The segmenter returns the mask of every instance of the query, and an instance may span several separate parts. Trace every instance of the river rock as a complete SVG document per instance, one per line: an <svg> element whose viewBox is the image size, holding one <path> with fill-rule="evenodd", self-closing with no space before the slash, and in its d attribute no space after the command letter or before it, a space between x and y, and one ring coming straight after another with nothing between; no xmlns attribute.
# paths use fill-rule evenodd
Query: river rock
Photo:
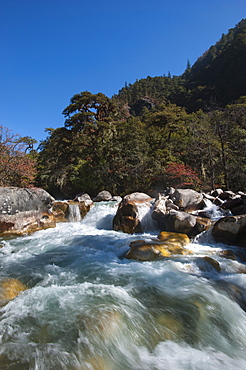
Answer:
<svg viewBox="0 0 246 370"><path fill-rule="evenodd" d="M175 245L174 243L170 243L158 242L148 243L144 241L139 241L130 243L130 250L126 253L124 257L128 259L132 259L142 261L152 261L162 259L166 257L170 257L174 255L185 255L192 254L192 252L188 250Z"/></svg>
<svg viewBox="0 0 246 370"><path fill-rule="evenodd" d="M190 243L190 239L187 234L179 233L163 231L158 235L158 239L163 242L172 243L170 244L174 243L177 245L175 246L183 247L189 244Z"/></svg>
<svg viewBox="0 0 246 370"><path fill-rule="evenodd" d="M7 278L0 281L0 305L2 305L13 299L23 291L27 289L27 287L22 283L19 280L11 278Z"/></svg>
<svg viewBox="0 0 246 370"><path fill-rule="evenodd" d="M55 217L57 223L60 222L67 222L68 220L68 216L69 210L68 212L69 206L68 202L62 201L55 201L53 204L52 208L52 212Z"/></svg>
<svg viewBox="0 0 246 370"><path fill-rule="evenodd" d="M112 195L110 194L111 193L105 190L104 190L100 192L99 192L95 198L93 198L94 203L95 202L108 201L112 200Z"/></svg>
<svg viewBox="0 0 246 370"><path fill-rule="evenodd" d="M10 187L0 187L0 235L20 235L51 227L55 227L55 217L38 195L36 190L24 188Z"/></svg>
<svg viewBox="0 0 246 370"><path fill-rule="evenodd" d="M174 255L187 255L193 253L187 249L182 248L189 244L190 240L188 236L184 234L167 232L161 232L158 237L158 240L154 240L151 242L147 242L144 240L137 240L130 243L130 250L126 253L124 257L128 259L133 259L141 261L149 261L158 260L166 257L170 257Z"/></svg>
<svg viewBox="0 0 246 370"><path fill-rule="evenodd" d="M116 214L113 220L113 226L114 230L118 231L122 231L126 233L139 233L143 232L143 227L141 223L141 212L143 209L143 205L150 209L153 199L148 195L144 193L137 193L137 192L125 196L120 203Z"/></svg>
<svg viewBox="0 0 246 370"><path fill-rule="evenodd" d="M199 193L194 190L190 189L176 189L174 193L170 197L177 206L182 210L187 212L191 212L195 210L202 209L204 206L203 198L203 194Z"/></svg>
<svg viewBox="0 0 246 370"><path fill-rule="evenodd" d="M41 188L31 188L38 196L41 200L47 207L49 210L52 207L53 203L55 200L55 198L51 196L48 192Z"/></svg>
<svg viewBox="0 0 246 370"><path fill-rule="evenodd" d="M214 225L212 229L212 235L216 242L219 242L230 245L237 245L241 247L246 248L246 215L241 215L237 216L230 216L224 217L218 220Z"/></svg>

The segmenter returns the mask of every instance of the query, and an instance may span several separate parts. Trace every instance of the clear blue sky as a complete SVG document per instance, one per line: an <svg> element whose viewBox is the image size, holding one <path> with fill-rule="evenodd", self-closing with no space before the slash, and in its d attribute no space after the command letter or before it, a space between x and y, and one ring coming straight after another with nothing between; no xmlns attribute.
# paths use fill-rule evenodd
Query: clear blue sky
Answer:
<svg viewBox="0 0 246 370"><path fill-rule="evenodd" d="M220 39L222 33L227 33L228 29L233 28L241 19L246 18L246 0L168 0L123 0L2 0L0 4L0 36L1 46L0 69L0 124L23 136L30 136L39 141L46 138L45 128L50 127L56 128L64 125L64 119L62 112L74 94L87 90L93 93L102 92L110 97L127 83L134 83L136 79L166 74L179 75L183 73L189 59L192 64L213 44Z"/></svg>

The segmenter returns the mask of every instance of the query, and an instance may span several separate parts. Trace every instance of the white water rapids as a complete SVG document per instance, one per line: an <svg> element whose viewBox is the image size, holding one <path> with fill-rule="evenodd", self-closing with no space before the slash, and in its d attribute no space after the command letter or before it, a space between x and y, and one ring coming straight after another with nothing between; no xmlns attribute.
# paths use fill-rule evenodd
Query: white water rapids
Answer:
<svg viewBox="0 0 246 370"><path fill-rule="evenodd" d="M56 228L39 231L29 236L0 241L4 246L0 250L0 277L9 277L18 279L30 288L0 308L0 368L19 370L88 370L215 370L241 370L246 369L246 296L245 292L246 274L237 272L246 265L235 260L222 258L220 252L229 248L221 244L212 244L209 238L202 238L186 246L195 254L150 262L140 262L121 258L131 241L156 236L158 232L130 235L112 230L112 221L117 209L115 203L100 203L93 207L82 221L58 224ZM203 256L209 256L220 262L220 273L204 261Z"/></svg>

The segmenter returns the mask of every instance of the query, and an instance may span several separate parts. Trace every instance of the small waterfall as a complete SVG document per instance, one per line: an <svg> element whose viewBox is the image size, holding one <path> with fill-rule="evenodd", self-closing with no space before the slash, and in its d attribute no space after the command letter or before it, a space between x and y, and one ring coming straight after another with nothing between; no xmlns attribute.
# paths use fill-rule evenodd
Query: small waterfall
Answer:
<svg viewBox="0 0 246 370"><path fill-rule="evenodd" d="M140 221L142 228L144 232L153 231L157 230L158 228L156 222L153 220L152 215L152 209L149 204L144 203L142 204L138 204L138 217Z"/></svg>
<svg viewBox="0 0 246 370"><path fill-rule="evenodd" d="M78 204L70 204L69 202L68 217L68 221L71 222L77 222L81 221L81 216L79 206Z"/></svg>
<svg viewBox="0 0 246 370"><path fill-rule="evenodd" d="M229 212L223 212L217 205L213 204L210 200L206 199L204 199L204 202L206 206L202 211L210 215L210 218L213 220L217 220L221 218L222 217L227 216L232 214L228 211Z"/></svg>

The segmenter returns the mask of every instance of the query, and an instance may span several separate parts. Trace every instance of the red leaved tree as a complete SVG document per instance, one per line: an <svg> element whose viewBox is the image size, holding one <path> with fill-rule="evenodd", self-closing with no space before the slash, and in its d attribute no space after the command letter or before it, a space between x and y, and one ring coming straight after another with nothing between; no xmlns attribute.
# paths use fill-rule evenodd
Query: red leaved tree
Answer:
<svg viewBox="0 0 246 370"><path fill-rule="evenodd" d="M199 178L198 174L188 165L181 163L180 163L173 162L168 164L165 170L166 175L169 186L180 187L192 187L196 188L201 184L201 180Z"/></svg>
<svg viewBox="0 0 246 370"><path fill-rule="evenodd" d="M33 186L34 178L36 174L35 160L30 154L26 154L26 149L30 147L30 141L35 142L35 140L28 138L22 138L18 135L12 134L10 130L0 125L0 186L13 186L24 187Z"/></svg>

